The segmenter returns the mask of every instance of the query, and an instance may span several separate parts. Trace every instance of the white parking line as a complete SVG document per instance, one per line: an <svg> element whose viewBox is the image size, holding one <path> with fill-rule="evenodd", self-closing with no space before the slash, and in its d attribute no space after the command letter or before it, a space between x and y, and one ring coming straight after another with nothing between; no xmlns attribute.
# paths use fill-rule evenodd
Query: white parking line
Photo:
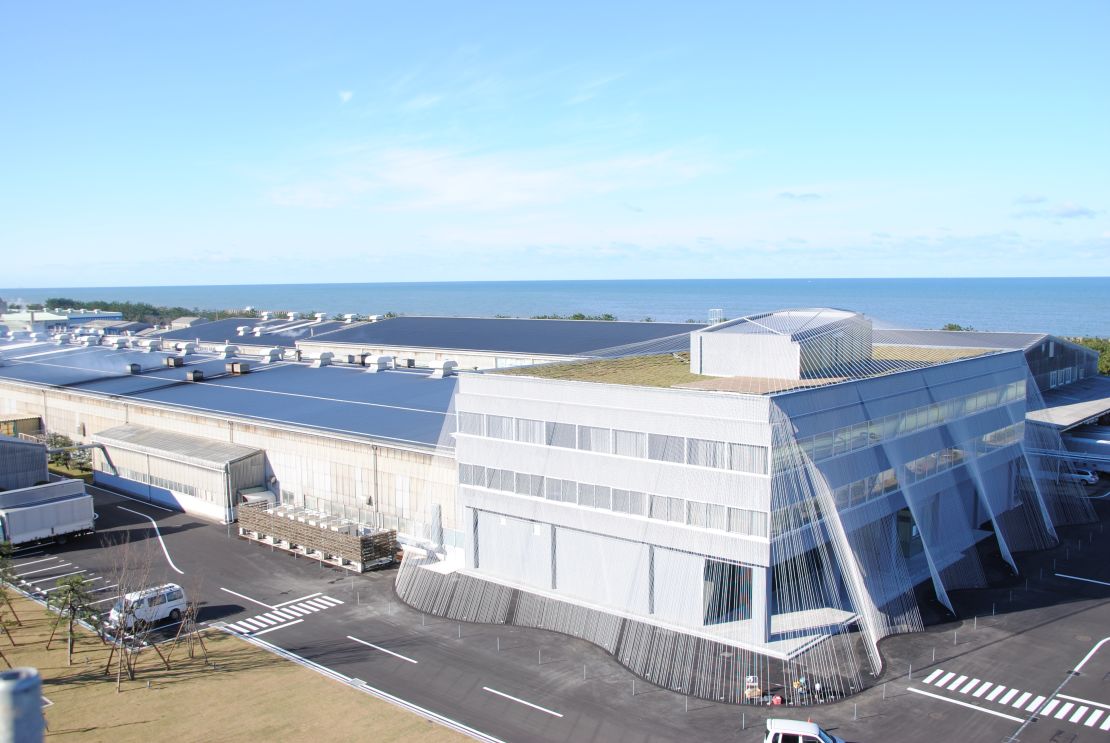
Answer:
<svg viewBox="0 0 1110 743"><path fill-rule="evenodd" d="M1057 697L1074 701L1110 710L1110 704L1095 701L1063 694L1058 694Z"/></svg>
<svg viewBox="0 0 1110 743"><path fill-rule="evenodd" d="M986 697L987 701L994 701L995 698L1007 689L1004 685L999 685L991 692Z"/></svg>
<svg viewBox="0 0 1110 743"><path fill-rule="evenodd" d="M331 605L317 600L310 600L303 603L318 609L325 609L330 608Z"/></svg>
<svg viewBox="0 0 1110 743"><path fill-rule="evenodd" d="M1059 699L1053 699L1048 702L1044 708L1040 710L1038 714L1042 716L1048 716L1052 711L1055 707L1059 705Z"/></svg>
<svg viewBox="0 0 1110 743"><path fill-rule="evenodd" d="M1018 699L1013 702L1012 706L1016 708L1021 708L1033 695L1028 692L1024 692Z"/></svg>
<svg viewBox="0 0 1110 743"><path fill-rule="evenodd" d="M1073 723L1077 723L1083 718L1090 708L1086 706L1080 706L1073 715L1069 718L1069 722Z"/></svg>
<svg viewBox="0 0 1110 743"><path fill-rule="evenodd" d="M1044 702L1045 698L1044 696L1037 696L1024 710L1028 712L1032 712L1040 707L1043 702Z"/></svg>
<svg viewBox="0 0 1110 743"><path fill-rule="evenodd" d="M317 600L326 603L330 606L337 606L343 604L344 602L340 600L327 596L322 596L315 600Z"/></svg>
<svg viewBox="0 0 1110 743"><path fill-rule="evenodd" d="M19 574L14 574L14 577L18 578L22 578L25 576L43 572L58 568L72 565L72 563L66 562L62 563L45 568L38 569Z"/></svg>
<svg viewBox="0 0 1110 743"><path fill-rule="evenodd" d="M1000 704L1005 705L1009 704L1010 700L1019 693L1017 689L1010 689L999 701Z"/></svg>
<svg viewBox="0 0 1110 743"><path fill-rule="evenodd" d="M955 677L956 674L952 672L948 672L937 682L937 686L942 686L950 680Z"/></svg>
<svg viewBox="0 0 1110 743"><path fill-rule="evenodd" d="M180 570L173 562L170 556L157 524L153 518L140 512L118 505L116 507L134 514L139 515L149 520L154 529L162 548L163 552L170 567L180 575L184 575L184 571Z"/></svg>
<svg viewBox="0 0 1110 743"><path fill-rule="evenodd" d="M1084 723L1084 725L1089 727L1093 727L1101 716L1104 714L1103 710L1096 709Z"/></svg>
<svg viewBox="0 0 1110 743"><path fill-rule="evenodd" d="M947 698L941 695L907 686L908 691L933 698L942 701L954 704L1020 723L1024 721L1021 718L989 709L970 703L959 700Z"/></svg>
<svg viewBox="0 0 1110 743"><path fill-rule="evenodd" d="M287 612L292 614L297 617L302 617L310 614L311 612L306 611L296 608L287 606L282 608L281 611Z"/></svg>
<svg viewBox="0 0 1110 743"><path fill-rule="evenodd" d="M993 682L985 682L973 693L973 697L978 698L982 696L986 691L990 689L994 686Z"/></svg>
<svg viewBox="0 0 1110 743"><path fill-rule="evenodd" d="M960 692L965 694L968 692L980 683L980 679L974 679L964 686L960 688Z"/></svg>
<svg viewBox="0 0 1110 743"><path fill-rule="evenodd" d="M51 576L33 581L24 581L29 585L34 585L41 582L58 579L87 572L87 570L85 569L80 570L56 576Z"/></svg>
<svg viewBox="0 0 1110 743"><path fill-rule="evenodd" d="M504 692L500 692L487 686L483 686L482 690L498 696L503 696L508 700L512 700L517 703L527 706L531 706L533 710L538 710L557 717L564 716L553 710L549 710L544 706L540 706L531 702L527 702L514 696L509 695Z"/></svg>
<svg viewBox="0 0 1110 743"><path fill-rule="evenodd" d="M61 559L53 555L52 557L42 559L29 562L20 563L17 567L22 568L32 565L59 559Z"/></svg>
<svg viewBox="0 0 1110 743"><path fill-rule="evenodd" d="M304 621L299 619L293 621L282 624L266 629L253 633L253 636L259 636L270 632L288 627L301 622Z"/></svg>
<svg viewBox="0 0 1110 743"><path fill-rule="evenodd" d="M1074 704L1069 702L1064 704L1056 713L1054 716L1057 719L1062 719L1074 706Z"/></svg>
<svg viewBox="0 0 1110 743"><path fill-rule="evenodd" d="M249 597L226 588L221 587L220 590L264 607L271 610L277 607L262 602Z"/></svg>
<svg viewBox="0 0 1110 743"><path fill-rule="evenodd" d="M350 640L372 648L413 664L417 664L418 661L374 644L351 636L347 636Z"/></svg>
<svg viewBox="0 0 1110 743"><path fill-rule="evenodd" d="M54 591L64 588L64 586L56 586L45 590L44 593L48 593ZM99 576L96 576L91 578L85 579L89 582L97 580L103 580L103 578Z"/></svg>
<svg viewBox="0 0 1110 743"><path fill-rule="evenodd" d="M1092 579L1068 575L1066 574L1055 573L1056 577L1095 584L1106 586L1110 586L1110 582L1108 582Z"/></svg>

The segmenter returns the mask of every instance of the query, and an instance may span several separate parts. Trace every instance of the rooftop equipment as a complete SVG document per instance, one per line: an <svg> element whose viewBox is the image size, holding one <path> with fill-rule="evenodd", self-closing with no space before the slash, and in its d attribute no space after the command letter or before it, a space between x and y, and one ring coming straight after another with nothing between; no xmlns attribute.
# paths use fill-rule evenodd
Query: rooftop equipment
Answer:
<svg viewBox="0 0 1110 743"><path fill-rule="evenodd" d="M288 320L293 321L300 319L300 313L298 312L292 311L287 313Z"/></svg>
<svg viewBox="0 0 1110 743"><path fill-rule="evenodd" d="M234 375L240 375L250 373L250 366L248 362L238 361L227 363L226 366L226 371Z"/></svg>
<svg viewBox="0 0 1110 743"><path fill-rule="evenodd" d="M164 358L164 363L166 367L174 368L178 368L183 366L184 361L182 357L178 356L168 356Z"/></svg>
<svg viewBox="0 0 1110 743"><path fill-rule="evenodd" d="M312 368L321 368L330 365L334 357L333 352L325 351L320 353L318 357L311 365Z"/></svg>
<svg viewBox="0 0 1110 743"><path fill-rule="evenodd" d="M194 369L186 372L186 380L190 382L200 382L204 380L204 374L202 370L198 369Z"/></svg>
<svg viewBox="0 0 1110 743"><path fill-rule="evenodd" d="M193 342L186 342L177 344L177 348L182 354L186 354L195 353L198 347L198 344Z"/></svg>
<svg viewBox="0 0 1110 743"><path fill-rule="evenodd" d="M374 357L367 357L366 364L368 373L377 373L391 368L394 357L390 356L378 356Z"/></svg>
<svg viewBox="0 0 1110 743"><path fill-rule="evenodd" d="M125 370L132 375L141 373L141 366L136 363L130 363L125 366Z"/></svg>
<svg viewBox="0 0 1110 743"><path fill-rule="evenodd" d="M263 353L263 363L273 363L282 360L283 352L281 348L271 348Z"/></svg>
<svg viewBox="0 0 1110 743"><path fill-rule="evenodd" d="M243 336L251 329L250 326L243 325L241 326L237 326L236 330L238 336Z"/></svg>
<svg viewBox="0 0 1110 743"><path fill-rule="evenodd" d="M445 360L433 366L434 370L429 378L434 379L441 379L449 377L455 374L455 371L458 367L458 362L451 360Z"/></svg>
<svg viewBox="0 0 1110 743"><path fill-rule="evenodd" d="M319 312L315 314L316 322L323 322L327 320L327 313Z"/></svg>
<svg viewBox="0 0 1110 743"><path fill-rule="evenodd" d="M222 358L227 359L231 358L239 354L240 350L236 345L227 344L221 347L220 352Z"/></svg>

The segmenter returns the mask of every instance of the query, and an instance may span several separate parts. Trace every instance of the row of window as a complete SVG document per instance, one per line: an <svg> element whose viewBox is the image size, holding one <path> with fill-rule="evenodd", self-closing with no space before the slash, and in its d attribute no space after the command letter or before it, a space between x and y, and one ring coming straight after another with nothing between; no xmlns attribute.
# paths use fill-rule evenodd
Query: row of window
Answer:
<svg viewBox="0 0 1110 743"><path fill-rule="evenodd" d="M459 475L461 484L480 487L593 508L739 534L762 537L767 537L767 515L763 512L615 488L474 465L460 464Z"/></svg>
<svg viewBox="0 0 1110 743"><path fill-rule="evenodd" d="M1066 385L1076 381L1084 379L1086 370L1084 366L1075 366L1049 371L1049 387L1054 388L1058 386Z"/></svg>
<svg viewBox="0 0 1110 743"><path fill-rule="evenodd" d="M883 441L958 419L979 411L1025 399L1025 381L1021 380L987 390L905 411L874 420L840 428L813 436L798 438L798 449L816 463L851 451L868 447ZM775 463L776 471L801 465L802 461L795 452L785 448L776 451Z"/></svg>
<svg viewBox="0 0 1110 743"><path fill-rule="evenodd" d="M459 412L459 431L464 434L609 454L759 474L767 474L767 448L761 446L607 428L465 412Z"/></svg>
<svg viewBox="0 0 1110 743"><path fill-rule="evenodd" d="M118 476L123 478L161 488L194 497L199 497L196 486L181 483L157 476L149 476L145 473L122 468L117 468Z"/></svg>

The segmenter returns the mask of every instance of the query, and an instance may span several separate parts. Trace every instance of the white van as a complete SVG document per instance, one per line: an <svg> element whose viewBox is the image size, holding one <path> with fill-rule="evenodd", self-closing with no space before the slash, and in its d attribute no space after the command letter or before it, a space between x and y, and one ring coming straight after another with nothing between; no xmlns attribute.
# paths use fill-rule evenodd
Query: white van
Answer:
<svg viewBox="0 0 1110 743"><path fill-rule="evenodd" d="M771 718L766 721L766 730L764 743L845 743L845 741L824 731L816 723L775 718Z"/></svg>
<svg viewBox="0 0 1110 743"><path fill-rule="evenodd" d="M1096 473L1088 469L1078 469L1073 473L1061 473L1061 480L1092 485L1098 483L1100 478Z"/></svg>
<svg viewBox="0 0 1110 743"><path fill-rule="evenodd" d="M186 598L183 590L179 585L171 583L126 594L122 601L117 601L109 613L108 623L118 626L121 621L126 621L126 626L129 630L136 624L152 625L168 619L173 622L180 621L186 608Z"/></svg>

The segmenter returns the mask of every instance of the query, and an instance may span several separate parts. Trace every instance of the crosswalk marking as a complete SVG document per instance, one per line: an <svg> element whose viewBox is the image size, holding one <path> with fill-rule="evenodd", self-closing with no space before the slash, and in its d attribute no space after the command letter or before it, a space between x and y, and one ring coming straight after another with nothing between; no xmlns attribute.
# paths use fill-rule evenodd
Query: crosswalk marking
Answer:
<svg viewBox="0 0 1110 743"><path fill-rule="evenodd" d="M980 683L980 679L974 679L960 689L960 693L965 693L965 694Z"/></svg>
<svg viewBox="0 0 1110 743"><path fill-rule="evenodd" d="M226 627L242 634L260 635L270 631L302 622L304 617L343 604L342 600L318 594L285 604L254 616L226 623Z"/></svg>
<svg viewBox="0 0 1110 743"><path fill-rule="evenodd" d="M1056 699L974 678L937 668L924 677L923 683L954 692L1046 717L1052 716L1056 719L1093 728L1097 725L1101 731L1110 730L1110 704L1060 694ZM987 712L986 708L974 705L967 705Z"/></svg>

